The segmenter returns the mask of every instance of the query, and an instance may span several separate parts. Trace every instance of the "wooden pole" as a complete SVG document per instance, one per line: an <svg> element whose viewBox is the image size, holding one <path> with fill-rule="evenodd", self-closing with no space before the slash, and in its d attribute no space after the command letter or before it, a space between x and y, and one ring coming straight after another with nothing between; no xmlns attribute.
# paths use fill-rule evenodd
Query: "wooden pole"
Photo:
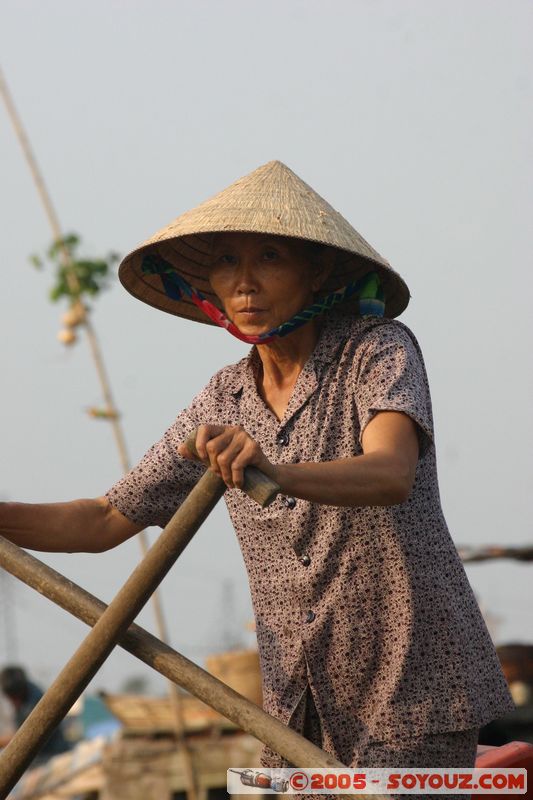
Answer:
<svg viewBox="0 0 533 800"><path fill-rule="evenodd" d="M55 240L60 241L64 239L58 215L32 149L27 135L0 68L0 95L3 97L7 112L22 150ZM82 324L85 330L93 362L99 381L105 404L107 419L110 423L123 472L127 473L131 467L123 430L115 404L100 345L95 330L86 312ZM188 800L196 800L197 796L196 780L192 768L192 761L183 734L183 718L179 694L173 684L169 684L169 693L176 720L176 737L178 744L183 746L184 750ZM159 593L155 591L150 599L159 637L164 641L168 641L167 629ZM73 267L68 249L62 244L61 249L61 259L66 269L66 277L68 285L73 294L79 294L79 282ZM138 540L143 558L148 551L149 543L147 533L143 530L138 533Z"/></svg>
<svg viewBox="0 0 533 800"><path fill-rule="evenodd" d="M134 571L72 657L23 724L0 756L0 796L11 789L100 667L123 634L135 618L226 490L224 480L208 469L185 499L150 550ZM273 497L280 487L259 472L258 479L247 492L252 496L264 497L266 486L268 497Z"/></svg>
<svg viewBox="0 0 533 800"><path fill-rule="evenodd" d="M29 765L39 750L85 688L112 650L118 640L140 611L225 491L225 485L221 479L208 469L180 507L145 557L139 564L83 642L12 739L0 756L0 798L11 789Z"/></svg>
<svg viewBox="0 0 533 800"><path fill-rule="evenodd" d="M241 729L265 743L294 766L303 768L311 766L339 768L343 766L332 757L268 714L256 705L137 625L132 624L117 643L123 648L174 683L180 686L236 724ZM14 544L0 537L0 565L11 574L59 606L90 626L94 626L105 611L106 605L92 595ZM373 795L374 800L379 800L379 796Z"/></svg>

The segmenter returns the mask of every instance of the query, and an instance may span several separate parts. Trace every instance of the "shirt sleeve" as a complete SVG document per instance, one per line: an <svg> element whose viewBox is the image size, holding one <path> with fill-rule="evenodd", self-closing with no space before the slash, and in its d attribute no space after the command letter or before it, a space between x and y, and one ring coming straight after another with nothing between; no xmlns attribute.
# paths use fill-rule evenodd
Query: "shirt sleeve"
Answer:
<svg viewBox="0 0 533 800"><path fill-rule="evenodd" d="M423 358L417 341L407 327L396 321L373 328L364 338L361 344L361 352L355 385L356 402L360 426L360 441L367 425L379 411L397 411L405 413L413 419L417 426L421 459L434 443L433 419L429 386Z"/></svg>
<svg viewBox="0 0 533 800"><path fill-rule="evenodd" d="M201 465L181 457L178 452L178 447L193 430L209 416L205 416L205 407L209 392L209 385L195 399L189 407L181 412L159 441L154 444L132 470L114 484L106 494L109 503L130 520L145 527L152 525L165 526L206 469Z"/></svg>

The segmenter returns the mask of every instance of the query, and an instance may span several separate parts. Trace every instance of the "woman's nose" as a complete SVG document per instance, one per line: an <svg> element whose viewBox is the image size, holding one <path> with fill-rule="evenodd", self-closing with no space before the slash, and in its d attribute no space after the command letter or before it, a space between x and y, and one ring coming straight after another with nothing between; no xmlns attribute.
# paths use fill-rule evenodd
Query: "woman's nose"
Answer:
<svg viewBox="0 0 533 800"><path fill-rule="evenodd" d="M257 291L257 281L256 276L257 274L252 261L248 259L243 259L240 261L237 278L237 290L239 294L246 294Z"/></svg>

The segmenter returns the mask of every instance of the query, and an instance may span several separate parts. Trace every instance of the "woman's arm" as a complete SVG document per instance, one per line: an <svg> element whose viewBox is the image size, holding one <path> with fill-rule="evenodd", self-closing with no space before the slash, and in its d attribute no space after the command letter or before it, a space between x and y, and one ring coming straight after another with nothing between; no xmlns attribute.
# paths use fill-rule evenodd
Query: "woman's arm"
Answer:
<svg viewBox="0 0 533 800"><path fill-rule="evenodd" d="M416 426L412 419L403 412L378 412L367 425L362 436L363 455L326 462L311 462L292 464L271 464L258 445L242 428L201 425L198 431L196 445L199 454L224 480L229 487L242 488L244 467L254 465L279 484L284 494L322 504L337 506L386 506L405 502L413 486L418 458L418 439ZM178 450L183 457L193 457L183 444Z"/></svg>
<svg viewBox="0 0 533 800"><path fill-rule="evenodd" d="M139 532L143 527L132 522L111 505L105 497L90 499L82 499L60 503L37 504L0 502L0 534L21 547L48 552L102 552L112 548Z"/></svg>
<svg viewBox="0 0 533 800"><path fill-rule="evenodd" d="M413 486L418 455L418 441L415 424L407 415L397 412L380 412L368 424L362 436L363 455L327 462L276 465L270 477L277 481L285 494L318 503L337 506L387 506L404 502L408 497Z"/></svg>

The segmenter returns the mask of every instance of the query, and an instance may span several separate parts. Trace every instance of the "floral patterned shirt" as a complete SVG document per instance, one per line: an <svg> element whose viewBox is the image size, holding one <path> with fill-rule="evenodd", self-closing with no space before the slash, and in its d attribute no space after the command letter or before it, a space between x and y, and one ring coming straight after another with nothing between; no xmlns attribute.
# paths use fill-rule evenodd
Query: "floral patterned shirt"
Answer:
<svg viewBox="0 0 533 800"><path fill-rule="evenodd" d="M318 344L301 372L283 419L279 421L258 395L255 377L259 357L254 348L244 360L220 370L133 470L114 485L107 495L111 504L136 523L165 525L205 468L181 458L176 448L199 423L243 425L272 463L318 462L361 455L361 434L376 413L387 410L404 412L416 422L421 451L413 490L406 501L389 507L332 507L280 495L269 508L262 509L239 490L227 490L225 498L246 564L255 614L262 671L265 710L287 724L308 684L320 718L324 748L349 765L358 746L369 738L386 741L476 727L515 709L490 637L444 519L439 496L430 392L421 351L413 334L402 322L377 318L356 319L336 311L325 318Z"/></svg>

